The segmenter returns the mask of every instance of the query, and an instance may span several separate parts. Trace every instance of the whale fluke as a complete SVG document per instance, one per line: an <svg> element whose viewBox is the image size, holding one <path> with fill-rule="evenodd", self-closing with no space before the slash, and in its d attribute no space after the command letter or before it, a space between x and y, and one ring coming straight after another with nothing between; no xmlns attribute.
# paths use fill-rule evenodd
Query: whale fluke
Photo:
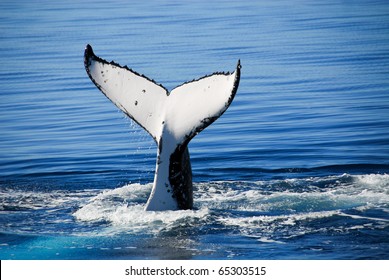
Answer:
<svg viewBox="0 0 389 280"><path fill-rule="evenodd" d="M192 175L188 146L189 141L223 114L231 103L237 91L240 78L240 60L234 72L230 73L219 72L183 84L175 88L170 92L160 84L130 69L126 66L122 66L114 62L109 62L95 55L91 46L87 45L85 49L84 62L87 74L99 90L129 117L146 130L156 142L158 149L155 174L152 191L147 203L145 209L155 211L192 209L193 205L192 184Z"/></svg>

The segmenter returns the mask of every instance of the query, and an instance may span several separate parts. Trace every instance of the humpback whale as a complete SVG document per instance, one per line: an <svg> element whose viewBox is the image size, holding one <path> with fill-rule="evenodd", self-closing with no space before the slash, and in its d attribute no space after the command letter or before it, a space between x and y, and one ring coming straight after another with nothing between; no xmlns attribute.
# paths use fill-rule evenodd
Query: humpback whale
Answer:
<svg viewBox="0 0 389 280"><path fill-rule="evenodd" d="M90 79L102 93L130 118L148 132L157 144L158 150L154 180L150 196L144 209L149 211L182 210L193 209L193 199L192 173L188 148L190 140L221 116L227 109L233 100L238 88L240 79L240 60L234 72L218 72L180 85L169 92L165 87L125 66L120 65L113 61L109 62L95 55L91 46L87 45L85 49L84 58L85 69Z"/></svg>

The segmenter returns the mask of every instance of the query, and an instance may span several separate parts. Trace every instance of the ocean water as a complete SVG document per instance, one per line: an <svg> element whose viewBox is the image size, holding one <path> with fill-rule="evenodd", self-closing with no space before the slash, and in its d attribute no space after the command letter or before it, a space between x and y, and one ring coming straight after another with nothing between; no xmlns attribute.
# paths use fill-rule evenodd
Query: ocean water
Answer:
<svg viewBox="0 0 389 280"><path fill-rule="evenodd" d="M15 1L1 0L0 9L0 259L389 259L389 2L373 0L333 1L202 1ZM155 169L156 145L147 133L127 118L99 92L87 77L83 64L83 53L86 44L91 44L98 56L126 65L171 89L187 81L218 71L233 71L239 58L242 65L242 75L238 92L231 106L222 117L192 140L189 146L193 171L195 209L190 211L144 212L143 207L150 192Z"/></svg>

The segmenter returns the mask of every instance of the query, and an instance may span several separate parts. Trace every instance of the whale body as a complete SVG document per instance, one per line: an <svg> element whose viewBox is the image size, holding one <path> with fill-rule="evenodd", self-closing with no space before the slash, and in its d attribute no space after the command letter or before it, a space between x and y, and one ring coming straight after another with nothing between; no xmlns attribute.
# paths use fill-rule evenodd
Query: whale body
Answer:
<svg viewBox="0 0 389 280"><path fill-rule="evenodd" d="M221 116L227 109L233 100L239 85L241 65L239 60L234 73L218 72L183 84L169 91L161 85L143 75L139 74L126 66L122 66L114 62L109 62L95 55L91 46L87 44L84 55L84 63L86 71L89 77L99 90L129 117L148 132L155 141L158 147L155 176L151 193L144 210L156 211L173 210L185 210L193 208L193 198L192 175L188 145L191 139Z"/></svg>

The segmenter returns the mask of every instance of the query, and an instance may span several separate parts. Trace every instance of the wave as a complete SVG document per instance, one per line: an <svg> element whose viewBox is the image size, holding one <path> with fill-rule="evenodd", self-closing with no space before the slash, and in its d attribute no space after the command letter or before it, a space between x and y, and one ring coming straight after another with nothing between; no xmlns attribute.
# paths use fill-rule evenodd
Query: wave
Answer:
<svg viewBox="0 0 389 280"><path fill-rule="evenodd" d="M108 231L117 233L123 231L140 232L158 233L187 225L197 226L208 230L216 225L226 228L234 228L246 235L253 236L261 235L263 239L265 232L273 235L281 228L299 228L298 232L302 230L301 223L310 223L332 217L347 217L354 218L359 215L359 219L381 223L389 223L389 217L381 218L370 217L367 210L374 208L386 209L389 204L389 175L384 174L358 175L351 175L345 174L340 176L316 177L301 179L293 179L249 182L241 181L227 181L200 183L195 184L195 210L158 212L144 212L143 207L152 185L131 184L114 190L108 190L92 198L89 202L73 214L78 221L87 222L104 222L112 225ZM312 227L303 231L312 233ZM298 233L292 234L288 231L287 236L294 236Z"/></svg>
<svg viewBox="0 0 389 280"><path fill-rule="evenodd" d="M247 237L254 238L260 242L284 242L286 239L324 231L340 232L353 230L380 229L389 227L389 174L373 174L357 175L344 174L331 176L253 181L223 181L201 182L194 184L194 210L157 212L145 212L144 207L153 185L134 183L113 189L57 190L51 191L47 188L31 190L7 188L0 189L0 232L47 234L97 235L97 236L128 234L156 235L165 234L183 234L182 230L197 231L201 234L229 232L234 232Z"/></svg>

